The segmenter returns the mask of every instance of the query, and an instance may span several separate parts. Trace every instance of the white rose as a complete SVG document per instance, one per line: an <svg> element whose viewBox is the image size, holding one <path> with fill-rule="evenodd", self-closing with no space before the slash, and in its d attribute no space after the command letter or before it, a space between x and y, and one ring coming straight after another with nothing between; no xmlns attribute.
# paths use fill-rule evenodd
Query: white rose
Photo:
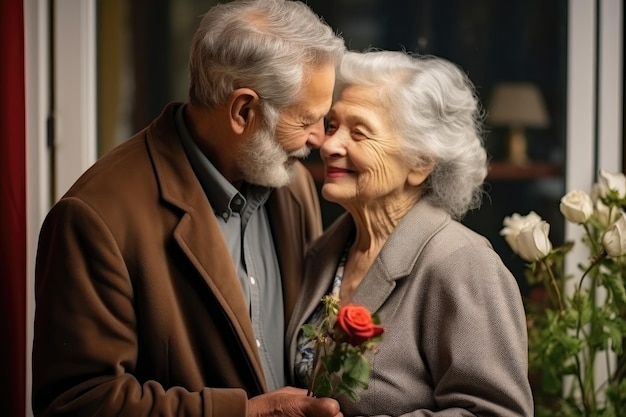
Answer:
<svg viewBox="0 0 626 417"><path fill-rule="evenodd" d="M507 243L515 253L519 255L519 252L517 242L517 237L522 229L527 226L532 226L539 223L543 220L538 214L532 211L527 215L522 217L519 213L515 213L511 216L507 216L503 221L505 227L500 231L500 235L504 237Z"/></svg>
<svg viewBox="0 0 626 417"><path fill-rule="evenodd" d="M601 200L597 200L595 204L595 216L602 227L606 228L614 222L619 218L621 214L619 209L615 208L611 208L605 204Z"/></svg>
<svg viewBox="0 0 626 417"><path fill-rule="evenodd" d="M538 223L533 225L526 225L519 233L517 237L517 246L519 251L518 255L523 259L531 262L543 259L549 254L552 249L552 245L548 237L550 227L548 223L542 220Z"/></svg>
<svg viewBox="0 0 626 417"><path fill-rule="evenodd" d="M593 203L591 197L583 191L579 190L574 190L569 192L561 198L560 206L560 210L564 217L569 221L578 224L586 223L593 213Z"/></svg>
<svg viewBox="0 0 626 417"><path fill-rule="evenodd" d="M608 255L614 257L618 257L626 254L626 213L622 212L618 220L611 224L602 237L602 243Z"/></svg>
<svg viewBox="0 0 626 417"><path fill-rule="evenodd" d="M609 191L613 190L617 191L618 197L620 199L626 198L626 177L623 173L619 172L612 173L604 170L600 170L600 176L598 184L599 186L599 193L601 197L606 197Z"/></svg>

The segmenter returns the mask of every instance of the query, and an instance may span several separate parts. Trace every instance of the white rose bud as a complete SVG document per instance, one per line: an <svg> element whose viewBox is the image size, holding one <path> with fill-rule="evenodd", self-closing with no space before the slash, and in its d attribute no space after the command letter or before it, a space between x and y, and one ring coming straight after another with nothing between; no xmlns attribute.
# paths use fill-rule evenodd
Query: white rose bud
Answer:
<svg viewBox="0 0 626 417"><path fill-rule="evenodd" d="M618 198L622 199L626 197L626 177L623 173L619 172L612 173L604 170L600 170L600 176L598 184L599 186L599 193L601 197L606 197L610 190L615 190L618 194Z"/></svg>
<svg viewBox="0 0 626 417"><path fill-rule="evenodd" d="M573 223L580 224L586 223L593 213L593 203L591 197L583 191L579 190L574 190L569 192L564 196L562 198L560 204L560 211L567 220Z"/></svg>
<svg viewBox="0 0 626 417"><path fill-rule="evenodd" d="M517 245L520 257L525 260L531 262L540 260L546 257L552 249L552 245L548 237L550 227L548 223L542 220L538 223L533 225L526 225L519 233L517 237Z"/></svg>
<svg viewBox="0 0 626 417"><path fill-rule="evenodd" d="M519 252L517 242L517 238L521 230L526 226L532 226L541 222L542 218L532 210L527 216L522 216L518 213L514 213L512 216L508 216L503 220L504 228L500 230L500 235L504 237L506 242L511 248L513 252L519 255Z"/></svg>
<svg viewBox="0 0 626 417"><path fill-rule="evenodd" d="M595 215L600 225L606 228L614 222L621 216L619 208L611 208L605 204L601 200L597 200L595 204Z"/></svg>
<svg viewBox="0 0 626 417"><path fill-rule="evenodd" d="M607 229L602 238L602 243L608 255L614 257L618 257L626 254L626 214L622 211L620 217Z"/></svg>

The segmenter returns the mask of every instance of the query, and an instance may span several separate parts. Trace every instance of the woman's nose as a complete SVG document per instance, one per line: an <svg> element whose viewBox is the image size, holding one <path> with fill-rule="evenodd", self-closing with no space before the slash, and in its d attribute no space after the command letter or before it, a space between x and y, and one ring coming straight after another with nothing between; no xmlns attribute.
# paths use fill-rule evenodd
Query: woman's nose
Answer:
<svg viewBox="0 0 626 417"><path fill-rule="evenodd" d="M345 155L345 142L342 137L342 133L338 130L329 135L325 135L323 142L320 148L320 154L327 157L334 156L340 156Z"/></svg>

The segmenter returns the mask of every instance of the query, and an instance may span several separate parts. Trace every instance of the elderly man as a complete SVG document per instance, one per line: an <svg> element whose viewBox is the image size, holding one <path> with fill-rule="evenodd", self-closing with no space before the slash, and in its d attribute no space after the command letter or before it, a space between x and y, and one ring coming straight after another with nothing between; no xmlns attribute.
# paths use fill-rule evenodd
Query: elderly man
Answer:
<svg viewBox="0 0 626 417"><path fill-rule="evenodd" d="M311 147L319 146L324 135L323 118L330 108L336 68L345 48L344 41L301 2L277 0L242 0L215 6L203 17L192 44L190 56L190 91L188 103L170 103L152 124L96 162L51 210L41 229L36 268L36 308L33 353L33 408L35 416L165 416L212 417L341 415L336 400L307 397L305 391L285 386L284 327L291 315L300 283L303 256L307 244L321 233L321 219L316 191L310 175L297 159L307 155Z"/></svg>

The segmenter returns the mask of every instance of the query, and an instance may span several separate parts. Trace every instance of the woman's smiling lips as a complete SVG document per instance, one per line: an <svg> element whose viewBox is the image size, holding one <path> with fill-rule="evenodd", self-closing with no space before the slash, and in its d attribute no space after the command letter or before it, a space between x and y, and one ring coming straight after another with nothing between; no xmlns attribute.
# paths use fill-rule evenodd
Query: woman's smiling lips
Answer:
<svg viewBox="0 0 626 417"><path fill-rule="evenodd" d="M326 177L329 178L337 178L350 174L354 173L354 171L348 169L340 168L338 167L328 166L326 170Z"/></svg>

